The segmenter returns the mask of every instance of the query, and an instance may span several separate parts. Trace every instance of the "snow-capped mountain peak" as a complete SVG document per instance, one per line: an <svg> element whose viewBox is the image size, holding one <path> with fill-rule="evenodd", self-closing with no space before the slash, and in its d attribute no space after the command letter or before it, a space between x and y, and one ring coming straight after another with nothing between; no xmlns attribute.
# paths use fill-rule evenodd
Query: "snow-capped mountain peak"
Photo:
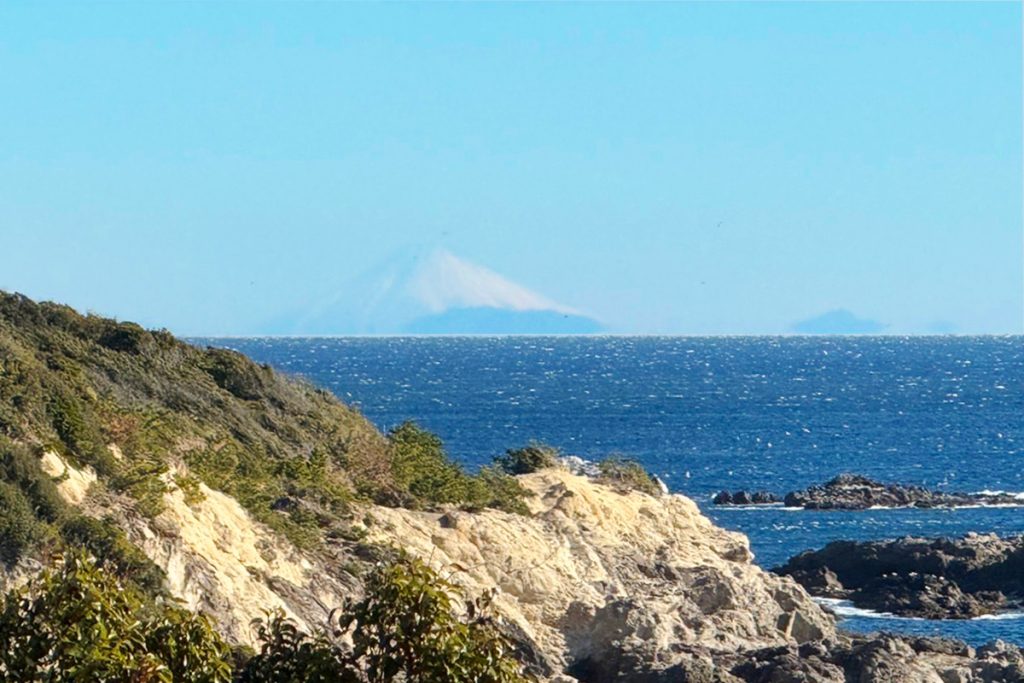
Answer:
<svg viewBox="0 0 1024 683"><path fill-rule="evenodd" d="M443 249L434 249L418 264L405 282L398 283L406 295L418 301L431 313L438 313L454 308L486 307L519 311L536 310L547 310L574 315L579 313L568 306L562 305L505 278L486 267L466 261Z"/></svg>
<svg viewBox="0 0 1024 683"><path fill-rule="evenodd" d="M399 253L364 274L318 305L312 307L292 325L290 332L295 334L390 333L560 333L593 332L602 329L599 324L573 308L552 300L481 265L465 260L443 248L407 250Z"/></svg>

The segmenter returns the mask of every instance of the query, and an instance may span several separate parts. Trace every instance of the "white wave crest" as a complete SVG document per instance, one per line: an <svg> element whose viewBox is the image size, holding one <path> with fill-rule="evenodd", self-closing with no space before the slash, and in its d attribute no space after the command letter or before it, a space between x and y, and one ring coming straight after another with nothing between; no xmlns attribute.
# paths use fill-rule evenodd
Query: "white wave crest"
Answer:
<svg viewBox="0 0 1024 683"><path fill-rule="evenodd" d="M911 617L901 616L886 612L881 612L855 607L850 600L819 597L812 597L814 601L820 605L829 609L840 617L853 617L890 619L904 621L940 621L938 620L930 620L919 617ZM1024 610L1009 611L982 615L965 621L993 621L1014 620L1024 618Z"/></svg>

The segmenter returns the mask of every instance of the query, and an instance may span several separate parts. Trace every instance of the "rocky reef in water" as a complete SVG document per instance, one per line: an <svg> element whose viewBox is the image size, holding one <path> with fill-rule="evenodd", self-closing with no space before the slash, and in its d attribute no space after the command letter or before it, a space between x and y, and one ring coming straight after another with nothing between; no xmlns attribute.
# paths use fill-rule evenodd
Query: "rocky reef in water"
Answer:
<svg viewBox="0 0 1024 683"><path fill-rule="evenodd" d="M732 492L724 490L713 496L712 503L716 505L769 505L781 503L781 499L773 493L765 491L756 491L752 492L743 490Z"/></svg>
<svg viewBox="0 0 1024 683"><path fill-rule="evenodd" d="M785 494L781 501L787 506L815 510L863 510L873 508L900 508L905 507L928 508L947 508L982 505L997 506L1014 506L1024 504L1022 499L1013 494L999 492L991 493L967 493L936 491L919 486L882 483L864 476L846 473L835 477L824 484ZM770 492L724 491L715 496L712 502L717 505L741 505L772 504L780 502L780 498Z"/></svg>
<svg viewBox="0 0 1024 683"><path fill-rule="evenodd" d="M971 534L959 539L904 538L895 540L858 542L836 540L819 550L802 553L773 571L793 578L815 596L850 600L857 607L904 616L932 619L966 619L994 613L1018 605L1024 596L1024 537L1001 538L993 534Z"/></svg>

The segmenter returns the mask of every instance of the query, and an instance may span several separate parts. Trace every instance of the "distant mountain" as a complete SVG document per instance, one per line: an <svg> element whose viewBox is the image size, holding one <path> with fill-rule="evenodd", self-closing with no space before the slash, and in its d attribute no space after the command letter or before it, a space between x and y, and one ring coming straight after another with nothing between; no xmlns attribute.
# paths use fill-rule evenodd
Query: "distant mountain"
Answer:
<svg viewBox="0 0 1024 683"><path fill-rule="evenodd" d="M837 309L794 323L791 327L791 331L803 334L868 334L879 333L889 327L885 324L875 320L858 317L846 309Z"/></svg>
<svg viewBox="0 0 1024 683"><path fill-rule="evenodd" d="M549 299L482 266L463 259L444 249L414 249L401 252L362 275L335 294L297 315L288 316L275 322L270 332L275 334L318 335L343 334L581 334L601 331L601 324L577 310Z"/></svg>

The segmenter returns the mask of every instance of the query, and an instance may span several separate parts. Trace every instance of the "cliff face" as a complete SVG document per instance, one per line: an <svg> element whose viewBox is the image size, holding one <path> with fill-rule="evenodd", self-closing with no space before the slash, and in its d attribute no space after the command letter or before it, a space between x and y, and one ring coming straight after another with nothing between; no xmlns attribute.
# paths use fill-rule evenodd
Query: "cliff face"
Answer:
<svg viewBox="0 0 1024 683"><path fill-rule="evenodd" d="M234 498L199 483L198 490L186 494L171 475L164 477L163 512L152 518L138 514L131 499L113 494L100 485L91 469L75 468L51 451L43 455L43 468L58 481L58 490L64 499L90 517L113 517L130 541L166 573L166 589L186 606L212 617L222 634L234 643L255 645L251 621L265 616L269 611L280 610L308 632L324 625L331 610L359 591L359 581L344 569L349 563L340 552L300 550L266 526L256 521ZM183 474L183 466L175 474Z"/></svg>

